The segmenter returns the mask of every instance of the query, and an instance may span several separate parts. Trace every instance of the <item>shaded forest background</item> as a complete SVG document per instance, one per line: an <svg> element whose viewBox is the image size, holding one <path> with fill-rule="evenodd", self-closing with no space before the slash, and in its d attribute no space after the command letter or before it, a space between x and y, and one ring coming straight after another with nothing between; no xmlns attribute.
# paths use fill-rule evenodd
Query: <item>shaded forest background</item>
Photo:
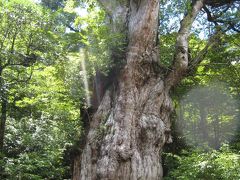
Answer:
<svg viewBox="0 0 240 180"><path fill-rule="evenodd" d="M112 33L109 28L110 21L108 16L95 0L84 1L70 0L44 0L36 2L28 0L0 0L0 98L1 102L0 165L0 179L70 179L72 158L78 151L81 143L80 138L84 133L83 110L90 107L94 109L101 99L102 94L112 80L112 76L122 67L120 63L112 62L110 52L112 47L122 47L122 34ZM163 162L165 179L240 179L240 111L240 51L239 44L240 38L239 31L236 29L225 31L216 37L217 43L209 49L204 59L198 68L176 88L172 92L176 109L172 117L172 129L173 142L165 147ZM191 2L186 0L180 2L175 0L167 1L162 0L161 4L159 30L160 34L159 41L159 64L167 73L172 62L173 56L172 51L175 45L179 22ZM207 45L207 38L216 28L214 23L208 21L204 11L197 18L191 33L189 48L193 57ZM227 22L231 20L239 28L239 2L221 14L221 8L215 10L225 22L221 28L227 27Z"/></svg>

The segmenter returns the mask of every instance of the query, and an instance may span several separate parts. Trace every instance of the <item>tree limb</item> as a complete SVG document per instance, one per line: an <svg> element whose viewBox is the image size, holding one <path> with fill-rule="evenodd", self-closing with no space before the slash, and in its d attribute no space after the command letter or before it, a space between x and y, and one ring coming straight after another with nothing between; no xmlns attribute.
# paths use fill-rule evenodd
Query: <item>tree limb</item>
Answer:
<svg viewBox="0 0 240 180"><path fill-rule="evenodd" d="M80 31L69 24L65 24L67 28L69 28L71 31L79 33L77 32L81 32Z"/></svg>
<svg viewBox="0 0 240 180"><path fill-rule="evenodd" d="M169 89L177 84L183 77L187 70L188 66L188 60L189 62L188 55L189 55L188 50L188 39L192 25L196 17L204 5L204 0L198 0L192 6L192 8L189 13L185 15L185 16L182 20L180 25L180 29L178 32L177 40L176 42L176 46L173 64L171 69L173 70L167 75L167 76L165 80L167 85L166 89Z"/></svg>
<svg viewBox="0 0 240 180"><path fill-rule="evenodd" d="M227 7L222 11L218 14L216 15L212 15L212 14L208 8L206 7L208 6L204 6L203 8L204 10L207 14L208 21L212 21L211 22L219 18L225 13L229 10L230 6L230 4L227 4Z"/></svg>
<svg viewBox="0 0 240 180"><path fill-rule="evenodd" d="M206 0L205 3L207 5L211 6L212 7L216 7L216 8L221 6L225 6L224 5L239 1L240 0Z"/></svg>
<svg viewBox="0 0 240 180"><path fill-rule="evenodd" d="M114 16L116 14L121 15L121 12L118 12L118 10L123 8L127 7L127 3L128 4L126 0L121 1L119 0L98 0L99 3L105 10L110 17Z"/></svg>
<svg viewBox="0 0 240 180"><path fill-rule="evenodd" d="M112 9L112 4L116 4L117 2L117 0L98 0L99 3L104 9L107 13L107 14L111 16L112 15L113 7Z"/></svg>
<svg viewBox="0 0 240 180"><path fill-rule="evenodd" d="M228 4L226 8L221 12L217 15L213 15L207 7L205 5L203 8L207 15L207 18L209 22L212 22L216 25L214 26L218 26L220 24L218 23L223 24L227 24L228 26L226 30L226 31L228 30L232 30L239 33L240 31L240 30L236 28L236 26L237 24L230 20L219 19L223 14L227 12L230 7L230 4Z"/></svg>

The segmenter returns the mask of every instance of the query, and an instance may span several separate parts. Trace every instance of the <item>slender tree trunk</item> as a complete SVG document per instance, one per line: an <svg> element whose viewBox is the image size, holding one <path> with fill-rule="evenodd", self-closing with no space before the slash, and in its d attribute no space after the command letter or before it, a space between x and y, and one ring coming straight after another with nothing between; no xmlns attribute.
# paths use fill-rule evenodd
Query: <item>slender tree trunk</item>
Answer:
<svg viewBox="0 0 240 180"><path fill-rule="evenodd" d="M0 124L0 155L1 161L4 156L4 140L6 124L7 114L7 103L6 94L3 85L2 73L2 69L0 66L0 95L1 107ZM3 178L4 176L4 167L2 166L0 166L0 178Z"/></svg>
<svg viewBox="0 0 240 180"><path fill-rule="evenodd" d="M7 115L7 102L6 95L3 85L4 83L2 77L2 67L0 67L0 93L1 107L0 124L0 152L3 153L4 140L5 128L6 121Z"/></svg>
<svg viewBox="0 0 240 180"><path fill-rule="evenodd" d="M199 110L200 110L200 118L199 125L199 129L200 133L199 131L201 137L204 142L208 142L209 139L207 138L209 137L208 134L208 128L207 117L207 113L206 108L202 106Z"/></svg>
<svg viewBox="0 0 240 180"><path fill-rule="evenodd" d="M214 127L214 147L215 149L219 149L220 145L220 127L219 120L219 116L216 114L214 117L214 123L213 121Z"/></svg>
<svg viewBox="0 0 240 180"><path fill-rule="evenodd" d="M5 127L7 115L7 103L6 99L2 99L1 106L1 114L0 121L1 119L0 126L0 152L3 152L4 138L5 131Z"/></svg>
<svg viewBox="0 0 240 180"><path fill-rule="evenodd" d="M177 123L177 127L181 133L182 131L185 127L185 123L184 118L185 107L184 103L183 103L179 104L179 106L178 111L179 109Z"/></svg>
<svg viewBox="0 0 240 180"><path fill-rule="evenodd" d="M177 50L173 73L171 73L165 78L156 69L157 64L156 59L158 53L157 48L159 0L124 0L120 1L99 0L107 11L113 18L113 31L120 30L127 28L128 44L126 55L126 64L120 73L118 80L118 85L115 91L107 90L97 111L92 118L85 144L80 155L76 157L74 162L73 177L74 180L93 180L97 179L112 180L153 180L162 179L162 174L161 153L163 146L166 142L171 142L170 129L170 115L172 111L172 102L169 93L170 88L178 83L187 68L187 52L185 49L189 28L192 22L200 8L195 8L185 21L182 22L182 28L177 43L181 51Z"/></svg>
<svg viewBox="0 0 240 180"><path fill-rule="evenodd" d="M198 138L199 138L197 134L198 134L197 123L194 116L195 114L195 112L190 109L189 118L189 120L193 119L193 121L194 122L190 123L191 129L193 133L193 140L195 143L198 142Z"/></svg>

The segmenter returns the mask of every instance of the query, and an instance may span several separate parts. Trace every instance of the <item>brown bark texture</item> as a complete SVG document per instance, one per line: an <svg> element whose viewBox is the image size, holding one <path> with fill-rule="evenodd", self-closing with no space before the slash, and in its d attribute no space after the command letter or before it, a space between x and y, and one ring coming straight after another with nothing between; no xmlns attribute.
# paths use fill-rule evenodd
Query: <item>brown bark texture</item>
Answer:
<svg viewBox="0 0 240 180"><path fill-rule="evenodd" d="M170 127L170 115L173 109L169 92L172 86L176 85L181 79L187 69L188 61L188 43L187 39L192 22L203 5L202 1L197 1L192 10L182 21L177 42L175 58L172 71L165 77L157 70L154 58L158 55L156 44L158 32L158 24L159 0L140 0L120 1L101 0L100 2L118 25L124 22L124 27L121 29L127 28L128 44L126 55L126 64L119 75L117 88L111 90L107 90L96 112L91 119L88 133L86 136L86 142L80 154L75 158L73 168L73 180L93 180L97 179L106 180L155 180L162 179L161 151L165 143L171 142ZM117 25L112 25L115 30Z"/></svg>

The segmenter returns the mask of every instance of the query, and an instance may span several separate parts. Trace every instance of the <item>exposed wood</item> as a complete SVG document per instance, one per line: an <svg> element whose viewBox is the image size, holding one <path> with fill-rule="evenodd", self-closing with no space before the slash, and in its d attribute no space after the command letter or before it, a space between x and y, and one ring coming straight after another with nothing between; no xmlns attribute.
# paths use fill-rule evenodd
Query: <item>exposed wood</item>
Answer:
<svg viewBox="0 0 240 180"><path fill-rule="evenodd" d="M148 53L150 54L156 44L156 38L158 27L158 22L159 2L156 0L142 0L137 1L132 0L131 2L130 0L130 9L131 9L128 27L129 47L129 55L130 55L129 59L132 59L134 55L136 57L140 55L145 55L142 53Z"/></svg>

